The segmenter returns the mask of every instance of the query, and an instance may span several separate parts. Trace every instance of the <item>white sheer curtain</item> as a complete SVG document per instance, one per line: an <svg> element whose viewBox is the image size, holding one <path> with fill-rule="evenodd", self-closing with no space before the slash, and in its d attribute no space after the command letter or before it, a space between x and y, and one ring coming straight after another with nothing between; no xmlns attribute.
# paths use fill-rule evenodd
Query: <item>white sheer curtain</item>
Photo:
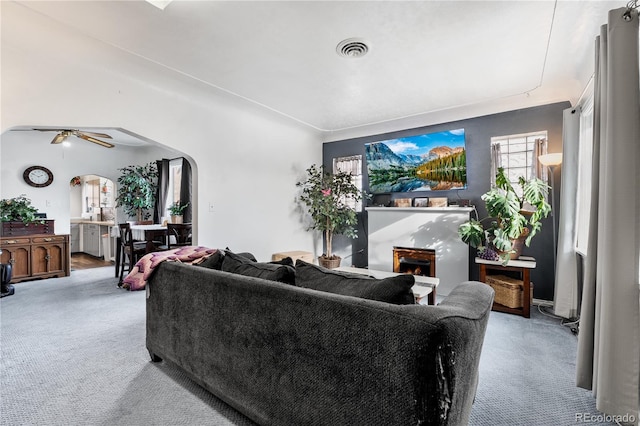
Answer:
<svg viewBox="0 0 640 426"><path fill-rule="evenodd" d="M491 187L496 187L496 176L498 168L502 167L501 146L499 142L491 143Z"/></svg>
<svg viewBox="0 0 640 426"><path fill-rule="evenodd" d="M597 409L606 414L638 416L640 371L640 307L638 281L640 250L640 196L638 186L640 179L640 83L638 41L638 11L631 10L631 21L623 19L626 7L609 11L608 25L604 25L596 42L596 68L594 98L594 139L591 208L588 249L586 260L577 360L577 385L593 391Z"/></svg>
<svg viewBox="0 0 640 426"><path fill-rule="evenodd" d="M563 162L561 170L560 211L553 213L559 215L558 239L557 248L554 305L554 313L565 318L574 318L578 316L578 281L577 256L575 248L576 234L576 217L579 156L579 131L580 115L576 109L568 109L563 112Z"/></svg>

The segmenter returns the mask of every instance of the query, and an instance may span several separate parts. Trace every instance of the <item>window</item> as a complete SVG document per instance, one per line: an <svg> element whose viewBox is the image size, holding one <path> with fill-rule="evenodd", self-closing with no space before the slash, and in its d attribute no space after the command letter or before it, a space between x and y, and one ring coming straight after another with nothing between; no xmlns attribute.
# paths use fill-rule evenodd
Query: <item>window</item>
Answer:
<svg viewBox="0 0 640 426"><path fill-rule="evenodd" d="M174 159L169 161L169 182L165 207L163 214L166 218L170 216L168 209L173 203L180 200L182 205L186 202L181 200L180 199L180 190L182 178L182 158Z"/></svg>
<svg viewBox="0 0 640 426"><path fill-rule="evenodd" d="M578 190L576 216L577 223L576 236L576 251L584 255L587 255L588 245L588 238L590 214L592 171L593 131L593 95L584 102L580 110L579 150L578 179Z"/></svg>
<svg viewBox="0 0 640 426"><path fill-rule="evenodd" d="M535 177L547 181L547 172L546 167L541 166L537 160L538 156L547 153L547 131L541 131L532 133L513 135L494 137L491 140L491 165L492 169L491 184L495 187L495 178L498 168L504 168L506 175L516 191L519 193L521 189L518 184L518 178L521 176L530 179Z"/></svg>
<svg viewBox="0 0 640 426"><path fill-rule="evenodd" d="M338 157L333 159L333 173L342 172L352 173L352 183L362 191L362 155L353 155L355 156L343 157ZM355 202L352 200L347 200L347 204L356 211L362 211L362 201Z"/></svg>

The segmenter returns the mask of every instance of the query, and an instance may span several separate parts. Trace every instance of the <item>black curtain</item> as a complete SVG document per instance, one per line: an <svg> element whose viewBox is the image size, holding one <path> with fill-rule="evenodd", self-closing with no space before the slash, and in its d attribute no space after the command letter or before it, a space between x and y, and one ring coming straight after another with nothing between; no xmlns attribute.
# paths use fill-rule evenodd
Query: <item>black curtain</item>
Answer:
<svg viewBox="0 0 640 426"><path fill-rule="evenodd" d="M166 159L156 161L158 173L158 182L156 194L156 202L154 210L154 223L161 223L161 219L164 215L166 202L169 183L169 168L170 160Z"/></svg>
<svg viewBox="0 0 640 426"><path fill-rule="evenodd" d="M183 221L186 223L192 223L192 178L191 167L188 161L184 158L182 158L182 167L181 174L182 174L180 186L180 199L183 205L185 202L189 203L187 207L183 212Z"/></svg>

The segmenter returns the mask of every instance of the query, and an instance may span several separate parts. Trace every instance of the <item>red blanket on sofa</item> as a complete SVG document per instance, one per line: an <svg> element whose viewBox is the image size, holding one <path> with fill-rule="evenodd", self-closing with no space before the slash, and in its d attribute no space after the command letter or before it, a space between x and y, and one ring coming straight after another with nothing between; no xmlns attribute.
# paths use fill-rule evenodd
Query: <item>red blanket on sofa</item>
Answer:
<svg viewBox="0 0 640 426"><path fill-rule="evenodd" d="M175 249L150 253L142 257L134 266L131 272L127 275L123 281L123 288L131 290L141 290L145 288L147 281L159 264L165 261L177 261L182 263L195 264L202 262L203 260L217 252L218 250L200 246L186 246Z"/></svg>

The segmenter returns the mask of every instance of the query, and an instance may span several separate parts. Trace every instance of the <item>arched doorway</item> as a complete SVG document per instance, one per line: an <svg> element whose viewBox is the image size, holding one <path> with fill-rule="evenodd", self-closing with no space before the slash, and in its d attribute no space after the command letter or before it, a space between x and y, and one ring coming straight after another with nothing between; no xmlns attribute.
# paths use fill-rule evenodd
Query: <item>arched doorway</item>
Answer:
<svg viewBox="0 0 640 426"><path fill-rule="evenodd" d="M92 174L73 177L70 182L70 236L71 270L110 265L115 256L114 239L111 234L111 229L115 224L115 189L114 182L107 178Z"/></svg>

